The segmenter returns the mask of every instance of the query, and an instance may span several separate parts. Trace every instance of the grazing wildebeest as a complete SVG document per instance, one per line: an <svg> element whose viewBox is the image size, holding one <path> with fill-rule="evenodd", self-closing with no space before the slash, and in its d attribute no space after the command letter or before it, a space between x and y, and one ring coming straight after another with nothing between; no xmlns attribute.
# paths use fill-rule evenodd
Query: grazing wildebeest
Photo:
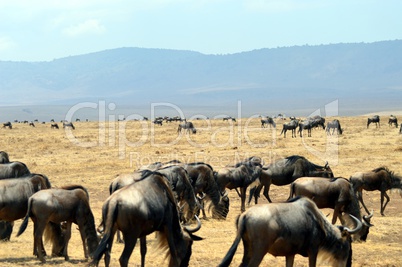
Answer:
<svg viewBox="0 0 402 267"><path fill-rule="evenodd" d="M352 184L354 189L357 194L359 200L365 209L368 214L369 212L366 206L363 201L362 194L362 190L370 191L379 190L381 193L381 215L384 216L385 208L390 200L390 199L386 192L391 189L398 189L400 194L402 189L401 176L395 174L386 167L380 167L368 172L358 172L354 174L350 177L350 181ZM386 198L386 202L384 204L384 197Z"/></svg>
<svg viewBox="0 0 402 267"><path fill-rule="evenodd" d="M352 230L343 226L335 226L331 224L317 207L313 201L305 197L299 197L284 203L272 203L254 206L249 209L238 217L236 222L237 230L236 237L232 245L220 264L219 267L228 267L230 264L241 240L243 241L244 251L241 266L258 267L267 252L275 256L282 256L286 257L286 267L293 267L295 255L298 254L309 258L309 267L315 267L318 261L323 258L331 263L331 266L352 266L352 254L351 235L359 231L362 226L361 222L354 217L350 216L356 221L356 227Z"/></svg>
<svg viewBox="0 0 402 267"><path fill-rule="evenodd" d="M186 222L194 218L196 211L196 207L200 206L196 197L191 183L187 171L183 167L175 165L150 169L143 169L134 173L120 174L113 180L109 187L109 191L110 195L117 190L138 180L143 176L145 176L153 171L158 171L158 173L163 174L166 179L168 180L174 195L179 206L178 206L182 221ZM117 242L122 243L119 230L117 232ZM187 207L184 205L187 204Z"/></svg>
<svg viewBox="0 0 402 267"><path fill-rule="evenodd" d="M189 205L188 206L186 214L184 216L184 221L187 221L193 219L196 211L196 206L199 205L187 172L183 167L175 165L170 165L172 166L161 167L154 169L143 170L132 173L118 175L112 182L109 187L109 193L111 194L117 190L121 188L134 182L139 179L148 172L151 172L156 170L168 180L181 212L184 205L185 204Z"/></svg>
<svg viewBox="0 0 402 267"><path fill-rule="evenodd" d="M327 123L326 130L327 134L330 135L334 134L334 133L336 129L337 134L338 134L342 135L343 131L343 129L341 127L340 123L338 119L334 119L333 121ZM332 134L330 131L332 128Z"/></svg>
<svg viewBox="0 0 402 267"><path fill-rule="evenodd" d="M308 132L308 137L311 137L311 131L313 127L313 124L311 120L306 120L301 122L300 122L298 126L299 126L299 128L298 132L300 135L301 138L302 136L302 134L303 130L307 130Z"/></svg>
<svg viewBox="0 0 402 267"><path fill-rule="evenodd" d="M59 127L57 123L52 123L51 125L51 129L59 129Z"/></svg>
<svg viewBox="0 0 402 267"><path fill-rule="evenodd" d="M317 177L301 177L293 182L290 187L290 191L289 200L296 196L304 196L313 200L319 209L330 208L334 210L332 221L334 225L338 217L342 225L345 225L345 217L352 215L361 221L363 226L360 231L353 236L354 240L366 241L370 226L372 226L370 220L373 214L361 216L359 201L351 184L347 179L340 177L328 179Z"/></svg>
<svg viewBox="0 0 402 267"><path fill-rule="evenodd" d="M253 187L253 183L259 184L259 178L262 170L261 166L251 166L247 164L241 164L236 167L227 167L220 170L216 173L216 181L221 192L225 191L225 187L231 190L236 188L240 188L241 206L241 212L245 211L246 191L249 186Z"/></svg>
<svg viewBox="0 0 402 267"><path fill-rule="evenodd" d="M156 119L152 122L155 124L161 126L163 125L163 119Z"/></svg>
<svg viewBox="0 0 402 267"><path fill-rule="evenodd" d="M5 122L7 123L3 123L3 128L9 127L7 128L12 129L12 125L11 122Z"/></svg>
<svg viewBox="0 0 402 267"><path fill-rule="evenodd" d="M0 179L7 178L15 178L24 176L30 174L30 172L27 166L23 163L18 161L13 161L15 162L11 162L0 164Z"/></svg>
<svg viewBox="0 0 402 267"><path fill-rule="evenodd" d="M85 259L92 255L97 248L98 242L94 219L89 202L89 195L85 187L78 185L73 185L60 188L56 188L39 191L31 196L28 201L28 210L18 232L17 236L21 235L27 227L30 217L34 223L34 254L38 257L41 262L45 262L45 251L42 237L49 222L56 224L64 224L65 229L63 235L57 236L52 236L52 238L62 238L64 245L64 249L62 254L66 260L69 260L67 249L69 241L71 237L71 227L72 223L77 224L82 239Z"/></svg>
<svg viewBox="0 0 402 267"><path fill-rule="evenodd" d="M109 266L114 234L118 230L122 231L124 242L124 249L119 260L121 266L127 266L130 257L138 238L140 238L141 266L145 265L146 245L146 236L156 231L158 232L158 239L161 245L169 248L169 266L188 266L192 251L191 251L193 240L201 240L192 233L200 229L201 224L197 217L198 226L192 230L187 227L183 227L180 223L176 200L170 187L164 176L157 172L147 172L147 175L142 177L137 181L113 193L104 203L102 209L102 222L100 228L103 228L104 235L94 255L92 264L97 266L101 258L105 253L105 266Z"/></svg>
<svg viewBox="0 0 402 267"><path fill-rule="evenodd" d="M192 163L184 164L181 166L186 169L189 175L190 181L194 189L195 195L200 195L199 200L201 204L201 210L203 215L203 219L207 219L204 207L204 199L210 202L209 208L212 209L212 217L218 219L225 219L229 211L229 199L226 193L220 190L216 182L215 177L215 172L211 165L201 162Z"/></svg>
<svg viewBox="0 0 402 267"><path fill-rule="evenodd" d="M191 130L192 133L195 134L196 134L196 129L193 124L192 122L185 122L181 124L179 124L177 132L179 133L177 134L181 133L181 132L183 128L185 132L187 132Z"/></svg>
<svg viewBox="0 0 402 267"><path fill-rule="evenodd" d="M236 122L236 118L229 116L225 117L224 116L223 121L231 121Z"/></svg>
<svg viewBox="0 0 402 267"><path fill-rule="evenodd" d="M325 118L322 117L318 115L315 116L306 118L308 119L306 120L310 120L312 124L312 127L315 128L319 126L321 126L323 130L324 128L325 130Z"/></svg>
<svg viewBox="0 0 402 267"><path fill-rule="evenodd" d="M295 119L293 120L292 120L288 123L284 123L283 126L283 128L280 134L280 135L284 134L284 138L286 138L286 132L287 130L291 130L292 132L292 138L295 137L296 137L296 128L298 127L299 123L299 121Z"/></svg>
<svg viewBox="0 0 402 267"><path fill-rule="evenodd" d="M257 204L259 195L262 188L264 187L263 193L269 202L272 202L269 196L269 189L271 184L279 186L290 184L300 177L306 176L311 177L320 177L333 178L334 176L331 169L326 162L326 166L320 166L313 163L301 156L294 155L283 159L280 159L274 162L267 166L264 166L260 177L260 183L257 187L250 190L250 194L249 203L250 203L253 195L255 198L255 204Z"/></svg>
<svg viewBox="0 0 402 267"><path fill-rule="evenodd" d="M372 116L374 117L368 118L367 125L367 129L371 123L375 123L376 125L376 127L380 127L380 117L377 115Z"/></svg>
<svg viewBox="0 0 402 267"><path fill-rule="evenodd" d="M30 122L29 125L30 126L35 127L35 126L34 122Z"/></svg>
<svg viewBox="0 0 402 267"><path fill-rule="evenodd" d="M269 125L270 126L274 126L272 127L276 128L276 124L272 117L268 117L268 115L265 119L261 118L261 127L264 128L265 128L265 124Z"/></svg>
<svg viewBox="0 0 402 267"><path fill-rule="evenodd" d="M392 115L389 117L389 126L395 125L396 128L398 128L398 122L396 117Z"/></svg>
<svg viewBox="0 0 402 267"><path fill-rule="evenodd" d="M8 153L4 151L0 151L0 164L7 163L11 162L9 161L9 157Z"/></svg>
<svg viewBox="0 0 402 267"><path fill-rule="evenodd" d="M71 127L74 131L75 127L72 122L63 122L63 128L70 127Z"/></svg>
<svg viewBox="0 0 402 267"><path fill-rule="evenodd" d="M8 240L10 236L12 231L13 222L24 217L27 211L28 199L29 197L38 191L43 189L50 188L50 183L48 179L45 175L39 174L30 174L24 177L1 179L0 182L0 220L5 221L10 223L6 225L6 228L11 226L11 230L9 232Z"/></svg>

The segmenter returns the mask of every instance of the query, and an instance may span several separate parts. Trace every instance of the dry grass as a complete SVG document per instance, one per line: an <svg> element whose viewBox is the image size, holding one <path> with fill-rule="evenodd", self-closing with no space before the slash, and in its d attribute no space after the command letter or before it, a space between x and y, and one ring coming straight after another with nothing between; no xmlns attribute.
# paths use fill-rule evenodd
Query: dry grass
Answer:
<svg viewBox="0 0 402 267"><path fill-rule="evenodd" d="M209 124L204 121L193 121L198 130L196 135L177 137L177 123L155 126L148 123L136 122L105 124L103 130L97 122L76 122L76 130L72 131L74 140L68 138L68 133L62 129L58 130L51 129L49 124L39 125L35 128L22 124L15 124L13 130L1 129L0 149L8 152L11 160L25 162L32 172L42 173L48 176L53 186L60 186L73 183L81 184L88 188L92 207L97 225L100 221L102 204L108 196L108 185L117 173L130 172L142 165L156 161L165 161L175 159L186 161L205 161L217 169L249 156L255 155L263 157L267 163L275 159L295 154L304 156L318 164L329 162L336 176L348 177L356 171L366 171L385 165L397 173L402 174L402 138L396 129L387 125L377 128L373 125L366 129L366 117L340 117L340 121L345 130L343 137L327 136L323 130L315 129L312 133L313 137L293 138L288 134L286 139L279 135L282 125L278 121L277 130L261 129L259 119L245 120L233 124L216 119ZM371 220L375 225L372 229L366 243L354 243L353 266L402 266L400 259L402 252L402 200L398 194L390 193L391 200L386 210L386 218L379 215L379 192L365 192L364 196L367 206L374 209L375 217ZM213 220L203 221L203 225L198 234L206 239L195 243L190 265L203 267L216 266L226 253L235 236L234 221L240 210L240 202L236 192L229 192L231 208L226 221ZM24 235L16 238L15 234L21 222L17 220L11 241L0 245L0 262L1 266L39 265L39 261L32 256L33 245L31 221ZM74 229L70 243L69 250L71 261L66 262L61 258L48 258L47 263L40 266L82 266L86 264L78 231ZM167 266L163 255L153 247L154 235L148 237L149 247L146 261L148 266ZM274 201L286 200L288 194L288 186L280 187L272 186L271 197ZM285 266L284 258L266 255L261 266ZM112 252L112 266L119 266L118 261L123 245L115 243ZM139 245L137 245L130 259L131 266L139 266ZM231 265L238 266L242 256L241 244ZM307 259L297 255L295 266L307 266ZM259 201L265 203L265 198Z"/></svg>

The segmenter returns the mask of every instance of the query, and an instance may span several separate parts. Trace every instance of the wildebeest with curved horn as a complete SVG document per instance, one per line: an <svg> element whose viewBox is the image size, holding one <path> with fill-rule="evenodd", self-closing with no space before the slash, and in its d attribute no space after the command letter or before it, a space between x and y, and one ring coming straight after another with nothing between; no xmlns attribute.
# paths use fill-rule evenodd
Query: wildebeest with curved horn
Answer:
<svg viewBox="0 0 402 267"><path fill-rule="evenodd" d="M201 224L197 217L198 224L196 228L183 227L180 223L176 200L170 187L163 175L157 172L147 172L147 175L142 177L137 181L113 193L104 203L102 209L102 221L101 226L104 230L104 234L94 255L91 265L97 265L104 254L105 256L105 266L109 266L114 234L118 229L122 232L124 240L124 248L119 260L121 266L127 266L130 257L138 238L140 238L141 254L141 266L145 266L146 242L146 236L154 232L158 232L158 240L162 246L169 247L169 266L188 266L192 251L192 244L194 240L200 240L200 238L192 234L201 228Z"/></svg>
<svg viewBox="0 0 402 267"><path fill-rule="evenodd" d="M255 198L255 203L257 204L259 195L262 188L264 187L263 193L269 202L272 202L269 196L269 189L271 184L279 186L290 184L300 177L306 176L311 177L318 177L333 178L334 176L332 171L327 162L324 166L320 166L311 162L304 157L296 155L293 155L276 161L268 165L263 167L260 178L260 185L256 188L251 188L250 193L249 204L253 195Z"/></svg>
<svg viewBox="0 0 402 267"><path fill-rule="evenodd" d="M321 255L331 262L331 266L352 266L352 254L351 235L359 231L362 226L360 221L353 217L357 225L354 229L330 224L322 213L313 201L305 197L299 197L284 203L272 203L254 206L249 209L238 217L236 222L237 230L236 237L232 245L220 264L219 267L228 267L233 258L241 239L243 241L244 251L241 266L258 267L267 252L275 256L282 256L286 257L286 267L293 267L295 255L298 254L309 258L309 267L315 267L317 262L321 259Z"/></svg>
<svg viewBox="0 0 402 267"><path fill-rule="evenodd" d="M11 236L13 222L24 217L26 215L28 203L28 198L35 193L40 190L49 188L51 187L50 183L48 179L45 175L39 174L30 174L24 177L1 179L0 182L0 220L10 222L11 227L11 231L9 233Z"/></svg>
<svg viewBox="0 0 402 267"><path fill-rule="evenodd" d="M368 118L367 125L367 129L371 123L375 123L376 125L376 127L380 127L380 117L377 115L372 116L374 117Z"/></svg>
<svg viewBox="0 0 402 267"><path fill-rule="evenodd" d="M299 121L295 119L287 123L285 123L283 124L283 128L280 134L280 135L284 134L284 138L286 138L286 132L287 130L291 130L292 132L292 138L295 137L296 137L296 130L299 124Z"/></svg>
<svg viewBox="0 0 402 267"><path fill-rule="evenodd" d="M350 181L352 184L354 189L357 194L359 200L365 209L368 214L369 212L366 206L363 201L362 192L363 190L370 191L379 190L381 193L381 207L380 212L383 217L384 215L385 208L390 200L389 195L385 192L391 189L398 189L401 194L402 186L401 181L402 177L396 174L385 167L380 167L368 172L358 172L354 174L350 177ZM384 198L386 198L386 202L384 204Z"/></svg>
<svg viewBox="0 0 402 267"><path fill-rule="evenodd" d="M207 219L204 202L206 200L210 202L209 208L212 209L212 217L218 219L225 219L229 211L229 199L226 193L221 191L215 179L215 172L212 166L206 163L202 162L196 162L192 163L184 164L181 166L186 169L189 175L190 181L194 189L195 195L200 195L203 197L199 197L199 201L202 207L201 210L203 215L203 219Z"/></svg>
<svg viewBox="0 0 402 267"><path fill-rule="evenodd" d="M34 223L34 256L36 254L41 262L45 262L45 252L42 237L49 222L56 224L64 223L65 227L63 235L51 237L56 239L61 238L64 244L63 256L65 260L69 260L67 249L69 241L71 237L71 227L72 223L77 224L83 244L85 259L92 255L98 245L98 241L94 218L89 203L89 194L85 187L78 185L71 185L57 188L42 190L32 195L28 201L28 210L18 232L17 236L21 235L27 227L30 217Z"/></svg>
<svg viewBox="0 0 402 267"><path fill-rule="evenodd" d="M390 115L388 123L389 123L389 126L395 125L395 128L398 128L398 122L397 118L393 115Z"/></svg>
<svg viewBox="0 0 402 267"><path fill-rule="evenodd" d="M0 164L8 163L10 162L8 153L4 151L0 151Z"/></svg>
<svg viewBox="0 0 402 267"><path fill-rule="evenodd" d="M328 135L333 135L336 129L337 134L342 135L343 131L343 128L342 130L341 125L338 119L335 119L330 122L327 123L326 131ZM330 131L332 128L332 134Z"/></svg>
<svg viewBox="0 0 402 267"><path fill-rule="evenodd" d="M23 163L18 161L13 161L15 162L11 162L0 164L0 179L7 178L15 178L25 176L30 174L30 172L26 164Z"/></svg>
<svg viewBox="0 0 402 267"><path fill-rule="evenodd" d="M234 167L227 167L220 170L215 174L216 179L218 186L222 192L227 188L231 190L236 188L240 188L241 206L241 212L245 211L246 191L248 187L255 183L259 184L259 179L262 169L260 165L255 166L251 166L248 164L241 164Z"/></svg>
<svg viewBox="0 0 402 267"><path fill-rule="evenodd" d="M178 125L178 131L177 129L178 134L184 129L185 132L191 131L194 134L196 134L197 131L192 122L187 122L187 121Z"/></svg>
<svg viewBox="0 0 402 267"><path fill-rule="evenodd" d="M328 179L324 179L320 177L301 177L293 182L290 187L290 191L289 200L296 196L304 196L313 200L319 209L330 208L334 210L332 221L332 225L336 223L337 217L344 226L346 222L345 219L351 214L361 221L363 226L360 231L353 236L355 241L356 240L366 241L371 225L370 220L373 214L361 216L360 208L358 199L352 187L351 183L347 179L340 177Z"/></svg>

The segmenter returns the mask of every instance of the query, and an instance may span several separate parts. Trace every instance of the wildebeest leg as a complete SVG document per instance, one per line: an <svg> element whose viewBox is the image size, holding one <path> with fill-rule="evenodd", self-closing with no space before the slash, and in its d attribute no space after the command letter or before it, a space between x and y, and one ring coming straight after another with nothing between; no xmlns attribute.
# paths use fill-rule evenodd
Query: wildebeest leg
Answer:
<svg viewBox="0 0 402 267"><path fill-rule="evenodd" d="M65 227L66 227L64 241L65 239L65 244L64 248L63 255L66 261L70 260L69 259L68 252L68 244L71 237L71 228L72 222L68 222L67 220ZM85 242L84 244L84 249L85 247ZM81 232L81 229L80 230ZM84 251L85 253L85 250Z"/></svg>
<svg viewBox="0 0 402 267"><path fill-rule="evenodd" d="M362 195L362 191L360 188L357 192L357 196L359 200L364 208L366 210L367 214L371 214L370 213L363 201Z"/></svg>
<svg viewBox="0 0 402 267"><path fill-rule="evenodd" d="M83 245L84 252L84 256L87 260L88 258L88 252L86 240L87 238L86 239L85 227L83 222L78 221L78 226L80 233L81 238ZM66 242L66 246L67 248L67 244Z"/></svg>
<svg viewBox="0 0 402 267"><path fill-rule="evenodd" d="M242 187L240 188L241 194L241 211L244 212L245 210L245 205L246 195L246 191L247 187Z"/></svg>
<svg viewBox="0 0 402 267"><path fill-rule="evenodd" d="M311 137L311 128L309 128L308 131L308 137Z"/></svg>
<svg viewBox="0 0 402 267"><path fill-rule="evenodd" d="M340 215L341 217L340 206L338 205L334 207L334 211L332 220L332 224L335 224L338 217L339 217L340 221L341 219Z"/></svg>
<svg viewBox="0 0 402 267"><path fill-rule="evenodd" d="M293 137L296 138L296 129L292 129L292 139Z"/></svg>
<svg viewBox="0 0 402 267"><path fill-rule="evenodd" d="M310 253L309 258L309 267L311 267L316 266L317 258L318 251L314 251Z"/></svg>
<svg viewBox="0 0 402 267"><path fill-rule="evenodd" d="M111 256L111 252L113 243L113 238L117 229L114 227L111 232L111 237L108 241L107 248L105 252L104 257L105 267L109 267L110 263Z"/></svg>
<svg viewBox="0 0 402 267"><path fill-rule="evenodd" d="M235 188L235 190L237 193L239 197L241 197L241 193L239 192L237 188Z"/></svg>
<svg viewBox="0 0 402 267"><path fill-rule="evenodd" d="M34 222L34 255L35 253L35 248L37 254L36 254L40 261L44 263L46 261L44 257L46 256L46 255L43 244L43 239L42 241L43 234L47 223L45 220L44 222L38 221L39 222Z"/></svg>
<svg viewBox="0 0 402 267"><path fill-rule="evenodd" d="M250 188L249 192L249 196L248 205L250 205L252 199L254 196L255 202L255 204L258 204L258 199L260 196L260 192L263 186L263 185L259 184L261 185L259 185L255 187Z"/></svg>
<svg viewBox="0 0 402 267"><path fill-rule="evenodd" d="M295 255L289 255L287 256L286 257L286 267L293 267Z"/></svg>
<svg viewBox="0 0 402 267"><path fill-rule="evenodd" d="M384 214L385 208L390 200L390 199L386 192L384 191L382 191L381 194L381 215L384 216L385 216ZM385 196L386 200L386 201L384 205L383 206L384 198ZM367 213L369 213L368 211Z"/></svg>
<svg viewBox="0 0 402 267"><path fill-rule="evenodd" d="M124 248L122 253L119 259L120 265L122 267L126 267L128 266L128 262L131 255L136 244L138 235L126 232L122 232L124 241Z"/></svg>
<svg viewBox="0 0 402 267"><path fill-rule="evenodd" d="M263 196L264 195L268 201L272 203L272 202L269 196L269 191L271 183L267 184L264 186Z"/></svg>
<svg viewBox="0 0 402 267"><path fill-rule="evenodd" d="M116 242L119 243L124 243L121 237L120 231L118 229L117 231L117 238Z"/></svg>
<svg viewBox="0 0 402 267"><path fill-rule="evenodd" d="M147 236L144 236L140 238L140 244L141 260L141 267L144 267L145 265L145 256L147 252L146 237Z"/></svg>

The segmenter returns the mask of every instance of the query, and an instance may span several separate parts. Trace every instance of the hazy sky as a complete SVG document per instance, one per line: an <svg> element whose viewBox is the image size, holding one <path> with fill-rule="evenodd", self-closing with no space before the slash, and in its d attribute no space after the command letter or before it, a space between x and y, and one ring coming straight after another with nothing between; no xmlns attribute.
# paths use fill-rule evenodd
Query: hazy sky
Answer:
<svg viewBox="0 0 402 267"><path fill-rule="evenodd" d="M257 49L310 44L314 45L336 43L369 42L402 39L402 1L398 0L375 1L369 0L12 0L0 0L0 60L25 61L47 61L64 57L123 47L159 48L197 51L206 54L227 54Z"/></svg>

